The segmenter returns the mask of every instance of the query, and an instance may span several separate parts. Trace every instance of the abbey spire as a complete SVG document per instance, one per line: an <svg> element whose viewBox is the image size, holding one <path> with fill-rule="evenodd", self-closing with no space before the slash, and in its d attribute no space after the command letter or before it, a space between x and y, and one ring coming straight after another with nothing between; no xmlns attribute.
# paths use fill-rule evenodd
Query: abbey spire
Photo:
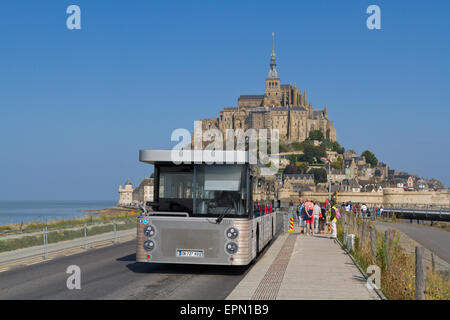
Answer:
<svg viewBox="0 0 450 320"><path fill-rule="evenodd" d="M270 61L270 70L267 79L279 79L278 76L278 74L276 68L276 57L274 49L274 32L272 32L272 49Z"/></svg>
<svg viewBox="0 0 450 320"><path fill-rule="evenodd" d="M265 92L263 106L270 107L281 106L282 97L281 88L281 84L276 68L276 63L274 47L274 34L272 31L272 49L270 63L270 70L268 75L265 81Z"/></svg>

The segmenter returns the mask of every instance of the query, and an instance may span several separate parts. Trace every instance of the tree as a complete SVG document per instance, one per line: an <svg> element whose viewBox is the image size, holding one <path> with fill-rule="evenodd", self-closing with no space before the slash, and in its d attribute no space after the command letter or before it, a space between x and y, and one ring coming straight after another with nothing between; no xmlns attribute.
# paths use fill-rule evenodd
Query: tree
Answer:
<svg viewBox="0 0 450 320"><path fill-rule="evenodd" d="M342 168L342 164L343 160L342 157L339 156L336 161L332 162L331 165L334 169L340 169Z"/></svg>
<svg viewBox="0 0 450 320"><path fill-rule="evenodd" d="M289 161L289 162L291 165L295 165L297 160L297 156L295 155L291 155L293 154L289 155L287 156L289 157L287 157Z"/></svg>
<svg viewBox="0 0 450 320"><path fill-rule="evenodd" d="M314 181L316 184L319 183L327 182L327 173L325 169L321 168L313 168L307 172L314 175Z"/></svg>
<svg viewBox="0 0 450 320"><path fill-rule="evenodd" d="M346 151L345 150L337 141L332 141L328 139L324 139L322 143L322 144L327 150L331 150L337 152L338 154L342 154Z"/></svg>
<svg viewBox="0 0 450 320"><path fill-rule="evenodd" d="M365 157L367 163L371 164L372 167L376 166L378 164L378 160L374 154L371 151L367 150L361 154L361 157Z"/></svg>
<svg viewBox="0 0 450 320"><path fill-rule="evenodd" d="M321 132L323 131L317 130L312 130L311 132L310 130L309 138L310 140L314 140L323 141L324 137L323 133Z"/></svg>

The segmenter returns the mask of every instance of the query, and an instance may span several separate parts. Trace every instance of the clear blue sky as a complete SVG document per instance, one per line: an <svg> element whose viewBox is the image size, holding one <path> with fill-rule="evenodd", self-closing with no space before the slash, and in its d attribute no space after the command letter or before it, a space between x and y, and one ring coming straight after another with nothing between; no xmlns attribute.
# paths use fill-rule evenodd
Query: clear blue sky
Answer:
<svg viewBox="0 0 450 320"><path fill-rule="evenodd" d="M315 108L321 108L327 103L330 118L334 120L339 142L346 148L353 148L359 153L368 148L390 166L426 177L436 177L450 186L450 129L450 1L224 1L133 1L53 0L43 1L1 0L0 9L0 199L117 199L117 186L130 178L134 184L150 174L151 167L138 162L138 150L146 148L171 148L170 135L175 128L192 129L194 119L217 116L223 106L236 106L239 94L262 94L269 67L272 30L276 33L277 67L282 83L295 83L305 89ZM81 7L82 29L69 31L66 27L66 9L71 3ZM366 28L366 9L372 3L381 7L381 30L371 31Z"/></svg>

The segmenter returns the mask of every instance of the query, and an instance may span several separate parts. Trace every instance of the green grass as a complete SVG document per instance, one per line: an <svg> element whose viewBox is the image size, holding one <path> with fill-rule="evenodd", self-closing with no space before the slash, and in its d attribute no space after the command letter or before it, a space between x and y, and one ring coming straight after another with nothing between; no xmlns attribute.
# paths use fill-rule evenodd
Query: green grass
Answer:
<svg viewBox="0 0 450 320"><path fill-rule="evenodd" d="M355 250L349 252L358 264L364 271L371 265L376 265L380 267L381 271L381 290L388 299L397 300L411 300L415 299L415 256L406 252L400 245L400 233L396 232L395 236L391 237L390 253L388 259L386 253L388 248L385 240L384 233L376 231L376 256L373 255L370 248L370 223L367 224L367 236L365 248L361 248L361 234L353 230L353 223L350 223L350 227L349 234L355 234ZM427 282L426 299L433 300L448 300L450 296L450 283L449 279L438 272L433 272L429 266L427 266ZM344 222L341 218L338 223L338 238L342 243L343 239ZM358 218L357 223L361 231L362 220Z"/></svg>

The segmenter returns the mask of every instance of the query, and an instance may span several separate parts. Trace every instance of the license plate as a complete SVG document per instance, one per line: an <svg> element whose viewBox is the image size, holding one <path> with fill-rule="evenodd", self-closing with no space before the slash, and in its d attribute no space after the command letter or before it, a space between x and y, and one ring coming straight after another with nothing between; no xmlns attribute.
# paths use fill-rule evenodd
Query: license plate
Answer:
<svg viewBox="0 0 450 320"><path fill-rule="evenodd" d="M204 251L202 250L177 250L177 257L194 257L203 258L204 256Z"/></svg>

